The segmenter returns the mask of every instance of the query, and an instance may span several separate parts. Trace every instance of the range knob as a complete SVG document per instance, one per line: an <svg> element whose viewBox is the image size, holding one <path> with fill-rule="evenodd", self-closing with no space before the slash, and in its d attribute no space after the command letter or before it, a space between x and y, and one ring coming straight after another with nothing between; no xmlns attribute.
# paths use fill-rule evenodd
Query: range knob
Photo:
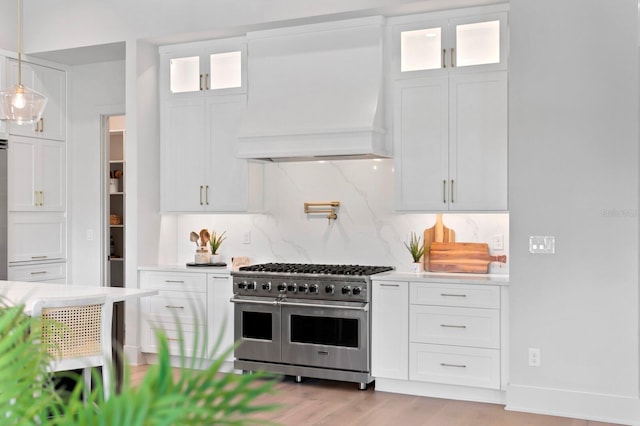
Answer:
<svg viewBox="0 0 640 426"><path fill-rule="evenodd" d="M342 287L342 294L345 295L346 295L351 293L351 287L349 286L346 286Z"/></svg>
<svg viewBox="0 0 640 426"><path fill-rule="evenodd" d="M245 282L238 282L237 284L237 288L241 290L246 288L247 287L247 283Z"/></svg>
<svg viewBox="0 0 640 426"><path fill-rule="evenodd" d="M256 282L251 282L246 284L246 288L249 290L256 290L257 286Z"/></svg>
<svg viewBox="0 0 640 426"><path fill-rule="evenodd" d="M306 293L309 291L309 287L308 284L299 284L297 288L298 293Z"/></svg>
<svg viewBox="0 0 640 426"><path fill-rule="evenodd" d="M332 284L330 284L325 286L325 293L328 294L334 294L335 286Z"/></svg>
<svg viewBox="0 0 640 426"><path fill-rule="evenodd" d="M318 284L311 284L309 287L309 293L315 294L317 295L319 291Z"/></svg>
<svg viewBox="0 0 640 426"><path fill-rule="evenodd" d="M296 292L297 286L295 283L292 283L287 285L287 291L290 292Z"/></svg>
<svg viewBox="0 0 640 426"><path fill-rule="evenodd" d="M360 295L362 292L362 288L360 287L354 287L352 290L352 294L358 296L356 295Z"/></svg>
<svg viewBox="0 0 640 426"><path fill-rule="evenodd" d="M280 292L286 292L286 284L284 283L282 283L277 285L277 290Z"/></svg>
<svg viewBox="0 0 640 426"><path fill-rule="evenodd" d="M262 284L262 289L265 291L271 291L271 282L266 282Z"/></svg>

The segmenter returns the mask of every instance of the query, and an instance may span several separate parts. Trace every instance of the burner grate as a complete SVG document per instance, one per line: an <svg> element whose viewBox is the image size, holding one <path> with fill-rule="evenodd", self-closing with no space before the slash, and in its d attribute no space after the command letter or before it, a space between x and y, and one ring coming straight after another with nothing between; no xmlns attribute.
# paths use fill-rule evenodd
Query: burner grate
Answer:
<svg viewBox="0 0 640 426"><path fill-rule="evenodd" d="M317 264L287 263L266 263L240 267L239 271L258 272L285 273L298 274L311 274L342 275L367 276L392 270L395 268L389 266L351 265Z"/></svg>

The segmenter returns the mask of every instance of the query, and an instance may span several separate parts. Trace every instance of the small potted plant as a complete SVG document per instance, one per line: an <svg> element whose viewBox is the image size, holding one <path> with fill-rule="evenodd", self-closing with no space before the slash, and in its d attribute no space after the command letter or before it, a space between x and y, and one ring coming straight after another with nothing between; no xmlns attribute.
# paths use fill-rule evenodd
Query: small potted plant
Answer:
<svg viewBox="0 0 640 426"><path fill-rule="evenodd" d="M212 230L210 238L209 243L211 247L211 263L221 263L221 255L217 252L222 243L226 238L224 230L221 234L217 234L215 230Z"/></svg>
<svg viewBox="0 0 640 426"><path fill-rule="evenodd" d="M413 231L411 234L409 243L404 243L410 253L412 257L413 261L411 269L412 272L422 272L423 270L421 259L424 254L425 250L424 244L422 242L420 237Z"/></svg>

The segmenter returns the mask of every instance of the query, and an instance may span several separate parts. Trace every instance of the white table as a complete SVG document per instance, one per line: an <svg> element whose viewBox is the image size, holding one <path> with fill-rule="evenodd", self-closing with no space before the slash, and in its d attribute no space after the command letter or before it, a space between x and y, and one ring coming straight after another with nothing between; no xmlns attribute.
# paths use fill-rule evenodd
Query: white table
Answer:
<svg viewBox="0 0 640 426"><path fill-rule="evenodd" d="M158 294L158 290L146 289L118 288L111 287L85 286L62 284L56 284L32 282L8 281L0 281L0 298L7 304L12 305L25 304L25 313L31 314L33 303L38 300L44 300L104 295L108 296L115 302L130 300L141 297L150 296Z"/></svg>

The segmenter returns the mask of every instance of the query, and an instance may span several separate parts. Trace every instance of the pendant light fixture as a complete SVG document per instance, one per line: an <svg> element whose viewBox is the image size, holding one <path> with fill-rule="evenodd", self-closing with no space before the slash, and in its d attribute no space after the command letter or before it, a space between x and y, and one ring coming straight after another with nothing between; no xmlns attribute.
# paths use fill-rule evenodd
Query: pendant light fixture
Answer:
<svg viewBox="0 0 640 426"><path fill-rule="evenodd" d="M6 120L15 122L18 124L31 124L37 122L41 118L48 99L43 95L34 90L22 85L22 66L21 62L22 56L22 0L18 0L18 81L16 86L0 91L0 120Z"/></svg>

